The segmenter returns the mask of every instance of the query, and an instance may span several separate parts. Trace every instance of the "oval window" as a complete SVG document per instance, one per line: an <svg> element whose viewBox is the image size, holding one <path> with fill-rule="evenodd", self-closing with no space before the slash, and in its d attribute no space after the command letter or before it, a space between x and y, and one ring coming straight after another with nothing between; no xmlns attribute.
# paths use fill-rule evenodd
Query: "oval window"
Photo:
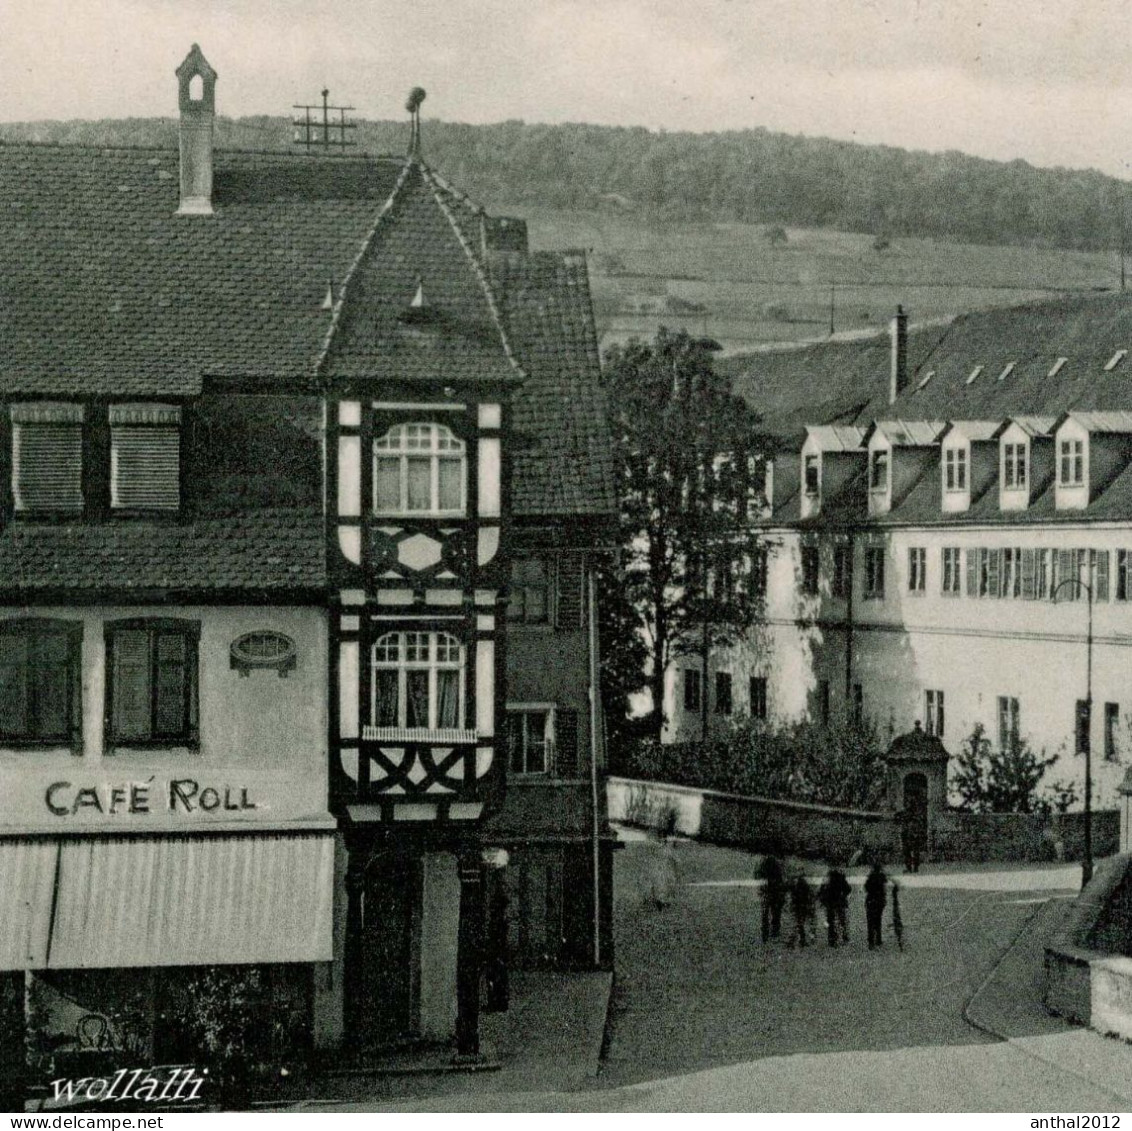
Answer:
<svg viewBox="0 0 1132 1131"><path fill-rule="evenodd" d="M275 669L281 677L285 677L296 665L296 649L294 640L285 634L273 631L254 631L241 636L231 644L231 667L246 676L253 669Z"/></svg>

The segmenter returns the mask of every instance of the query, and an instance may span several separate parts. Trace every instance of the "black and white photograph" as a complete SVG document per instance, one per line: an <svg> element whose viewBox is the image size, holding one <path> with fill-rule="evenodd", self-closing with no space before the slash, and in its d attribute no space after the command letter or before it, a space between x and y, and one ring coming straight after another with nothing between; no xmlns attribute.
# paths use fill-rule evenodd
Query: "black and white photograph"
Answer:
<svg viewBox="0 0 1132 1131"><path fill-rule="evenodd" d="M1109 0L7 0L0 25L0 1106L7 1128L159 1128L287 1114L302 1127L339 1113L752 1113L789 1127L810 1113L992 1113L995 1126L1119 1130L1132 1111L1132 28L1132 6Z"/></svg>

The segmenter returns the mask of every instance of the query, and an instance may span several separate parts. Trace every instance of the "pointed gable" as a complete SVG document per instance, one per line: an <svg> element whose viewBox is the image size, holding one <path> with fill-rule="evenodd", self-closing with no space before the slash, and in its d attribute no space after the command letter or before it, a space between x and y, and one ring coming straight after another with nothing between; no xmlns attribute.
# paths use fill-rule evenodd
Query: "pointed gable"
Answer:
<svg viewBox="0 0 1132 1131"><path fill-rule="evenodd" d="M412 162L343 287L340 310L322 368L328 380L365 379L442 385L446 382L513 381L519 377L483 271L455 217L445 207L420 163Z"/></svg>

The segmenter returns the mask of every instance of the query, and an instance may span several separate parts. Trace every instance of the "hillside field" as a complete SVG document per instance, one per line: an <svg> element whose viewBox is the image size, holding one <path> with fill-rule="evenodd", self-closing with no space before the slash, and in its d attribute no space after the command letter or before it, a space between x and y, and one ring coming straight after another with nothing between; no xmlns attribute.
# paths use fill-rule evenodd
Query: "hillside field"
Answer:
<svg viewBox="0 0 1132 1131"><path fill-rule="evenodd" d="M528 221L533 249L581 248L588 252L597 323L603 349L634 336L650 337L661 324L713 337L731 354L766 343L820 339L830 332L831 283L835 332L876 330L886 325L899 302L915 322L936 319L973 309L1014 304L1059 293L1119 287L1119 258L1117 253L1010 246L984 246L895 237L883 251L874 249L874 236L819 229L786 229L786 243L771 243L765 226L737 223L650 222L629 212L548 210L501 202L488 205L494 214L521 216Z"/></svg>

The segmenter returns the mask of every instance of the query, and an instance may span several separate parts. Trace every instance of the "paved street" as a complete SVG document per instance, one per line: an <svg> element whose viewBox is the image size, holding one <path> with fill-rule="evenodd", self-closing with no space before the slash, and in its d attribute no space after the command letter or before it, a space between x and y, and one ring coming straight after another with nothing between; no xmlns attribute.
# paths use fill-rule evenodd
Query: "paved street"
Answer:
<svg viewBox="0 0 1132 1131"><path fill-rule="evenodd" d="M616 858L617 971L606 1060L596 1078L554 1083L538 1075L524 1088L514 1073L375 1084L384 1110L672 1111L677 1110L1111 1111L1132 1108L1132 1048L1065 1025L1039 1005L1042 949L1078 882L1077 868L930 868L918 877L899 877L906 946L901 952L889 933L880 952L865 948L863 894L857 889L851 902L851 945L831 950L824 942L800 951L758 940L758 889L751 881L754 859L744 853L686 842L677 851L680 884L671 907L656 912L643 903L655 845L631 831ZM374 1107L355 1092L358 1108Z"/></svg>

